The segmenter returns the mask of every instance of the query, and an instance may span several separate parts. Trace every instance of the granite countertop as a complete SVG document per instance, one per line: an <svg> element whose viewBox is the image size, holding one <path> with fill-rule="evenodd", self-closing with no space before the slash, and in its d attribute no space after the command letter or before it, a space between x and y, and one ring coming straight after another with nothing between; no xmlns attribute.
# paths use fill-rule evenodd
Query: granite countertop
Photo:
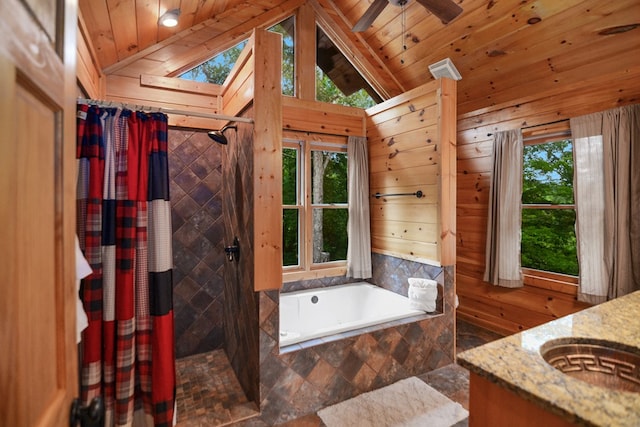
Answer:
<svg viewBox="0 0 640 427"><path fill-rule="evenodd" d="M640 350L640 290L636 292L547 323L458 354L458 363L472 372L568 420L579 425L612 426L640 426L640 393L616 391L592 385L564 374L547 363L540 354L540 346L549 340L561 338L585 338L610 341Z"/></svg>

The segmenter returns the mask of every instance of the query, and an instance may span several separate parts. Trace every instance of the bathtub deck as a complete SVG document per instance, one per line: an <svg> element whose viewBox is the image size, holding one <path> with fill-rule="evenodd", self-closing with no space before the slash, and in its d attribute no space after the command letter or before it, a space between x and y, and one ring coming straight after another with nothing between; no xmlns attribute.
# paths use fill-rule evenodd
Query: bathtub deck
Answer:
<svg viewBox="0 0 640 427"><path fill-rule="evenodd" d="M255 404L248 402L237 380L223 350L218 350L213 352L177 360L177 383L178 427L190 427L232 425L238 427L264 427L268 425L261 420ZM453 400L458 402L468 409L468 370L453 364L418 376L422 380ZM457 353L494 340L501 336L459 320L457 324ZM290 427L315 427L324 425L314 413L285 424ZM467 425L465 420L456 427Z"/></svg>

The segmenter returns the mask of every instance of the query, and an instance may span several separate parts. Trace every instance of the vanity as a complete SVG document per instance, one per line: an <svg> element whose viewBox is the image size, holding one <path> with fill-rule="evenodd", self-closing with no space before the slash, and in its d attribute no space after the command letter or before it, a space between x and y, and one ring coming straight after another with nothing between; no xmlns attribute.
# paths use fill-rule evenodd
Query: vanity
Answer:
<svg viewBox="0 0 640 427"><path fill-rule="evenodd" d="M543 426L547 427L577 425L592 426L640 426L640 295L638 291L633 293L464 352L458 355L456 362L470 371L469 426Z"/></svg>

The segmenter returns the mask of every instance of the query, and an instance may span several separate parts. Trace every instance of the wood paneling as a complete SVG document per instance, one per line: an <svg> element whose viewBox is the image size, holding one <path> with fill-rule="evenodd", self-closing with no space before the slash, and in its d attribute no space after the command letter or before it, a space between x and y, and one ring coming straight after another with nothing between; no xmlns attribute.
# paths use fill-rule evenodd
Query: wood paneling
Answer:
<svg viewBox="0 0 640 427"><path fill-rule="evenodd" d="M350 136L348 135L360 136L364 135L365 112L362 109L318 102L314 101L307 101L289 97L283 97L283 128L287 130L310 132L324 134Z"/></svg>
<svg viewBox="0 0 640 427"><path fill-rule="evenodd" d="M177 78L171 78L148 75L140 75L140 86L154 87L178 91L186 93L193 93L207 95L214 97L220 96L222 92L222 87L215 84L200 82Z"/></svg>
<svg viewBox="0 0 640 427"><path fill-rule="evenodd" d="M369 139L370 177L370 193L394 194L399 193L413 193L419 190L425 194L420 198L413 196L371 197L372 251L435 264L453 265L455 261L455 234L456 136L455 132L456 110L456 82L448 79L441 79L380 104L367 110L367 135Z"/></svg>
<svg viewBox="0 0 640 427"><path fill-rule="evenodd" d="M596 0L538 0L534 2L464 0L462 15L445 25L417 2L408 2L403 29L401 8L388 4L369 29L355 34L350 30L371 3L353 0L264 0L257 2L238 0L173 0L169 2L157 0L81 0L80 4L97 56L97 62L105 73L134 77L144 74L174 76L212 57L248 37L254 28L267 28L292 14L301 6L300 20L296 25L302 44L312 41L316 21L383 99L389 99L434 80L427 66L448 57L453 61L462 76L458 84L458 112L467 113L525 98L531 94L618 72L618 77L623 79L628 69L638 66L640 50L637 42L640 18L640 4L635 0L604 2ZM312 64L315 49L302 49L296 72L301 80L313 79ZM158 14L178 6L182 12L179 25L173 29L157 28ZM303 83L297 92L302 99L312 100L313 88ZM631 31L607 34L606 29L627 26Z"/></svg>
<svg viewBox="0 0 640 427"><path fill-rule="evenodd" d="M491 108L483 108L475 112L461 114L458 121L457 248L457 289L460 299L458 313L460 317L502 333L511 333L532 327L587 307L589 305L576 301L575 279L555 280L533 271L526 275L524 289L505 289L492 286L482 280L484 270L488 195L491 175L491 154L494 132L526 126L536 126L636 102L640 99L640 67L626 69L624 79L617 71L608 76L593 77L584 81L562 85L550 91L530 93L525 97Z"/></svg>
<svg viewBox="0 0 640 427"><path fill-rule="evenodd" d="M142 86L139 78L133 78L111 75L107 77L107 93L106 95L108 99L121 98L138 99L141 104L169 108L194 110L194 112L211 113L221 113L219 110L219 102L216 96L205 93L194 93L190 91L167 90L158 86Z"/></svg>
<svg viewBox="0 0 640 427"><path fill-rule="evenodd" d="M106 89L105 82L105 77L99 65L96 61L97 56L94 50L92 42L89 38L89 33L83 18L80 14L78 18L77 43L77 60L76 73L78 81L87 96L94 99L100 99L104 98Z"/></svg>
<svg viewBox="0 0 640 427"><path fill-rule="evenodd" d="M243 50L226 80L222 94L222 106L223 110L232 114L236 114L243 110L249 102L253 99L255 87L254 67L255 63L255 49L253 37L251 38Z"/></svg>
<svg viewBox="0 0 640 427"><path fill-rule="evenodd" d="M220 86L207 83L199 83L181 80L177 78L162 78L151 76L146 76L135 78L111 75L106 78L107 88L105 98L110 101L119 102L135 105L185 111L194 113L213 114L222 114L220 107L221 97L213 94L221 91ZM222 120L185 115L169 114L169 125L173 126L203 129L219 129L227 122Z"/></svg>

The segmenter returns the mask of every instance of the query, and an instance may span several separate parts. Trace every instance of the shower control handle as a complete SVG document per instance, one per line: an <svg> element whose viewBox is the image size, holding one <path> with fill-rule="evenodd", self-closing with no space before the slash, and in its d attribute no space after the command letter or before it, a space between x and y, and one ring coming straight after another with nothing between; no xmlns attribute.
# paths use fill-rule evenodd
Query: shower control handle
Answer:
<svg viewBox="0 0 640 427"><path fill-rule="evenodd" d="M225 254L226 254L229 261L233 261L234 260L239 261L240 250L239 247L239 241L237 237L234 237L233 243L231 246L227 246L224 248Z"/></svg>

